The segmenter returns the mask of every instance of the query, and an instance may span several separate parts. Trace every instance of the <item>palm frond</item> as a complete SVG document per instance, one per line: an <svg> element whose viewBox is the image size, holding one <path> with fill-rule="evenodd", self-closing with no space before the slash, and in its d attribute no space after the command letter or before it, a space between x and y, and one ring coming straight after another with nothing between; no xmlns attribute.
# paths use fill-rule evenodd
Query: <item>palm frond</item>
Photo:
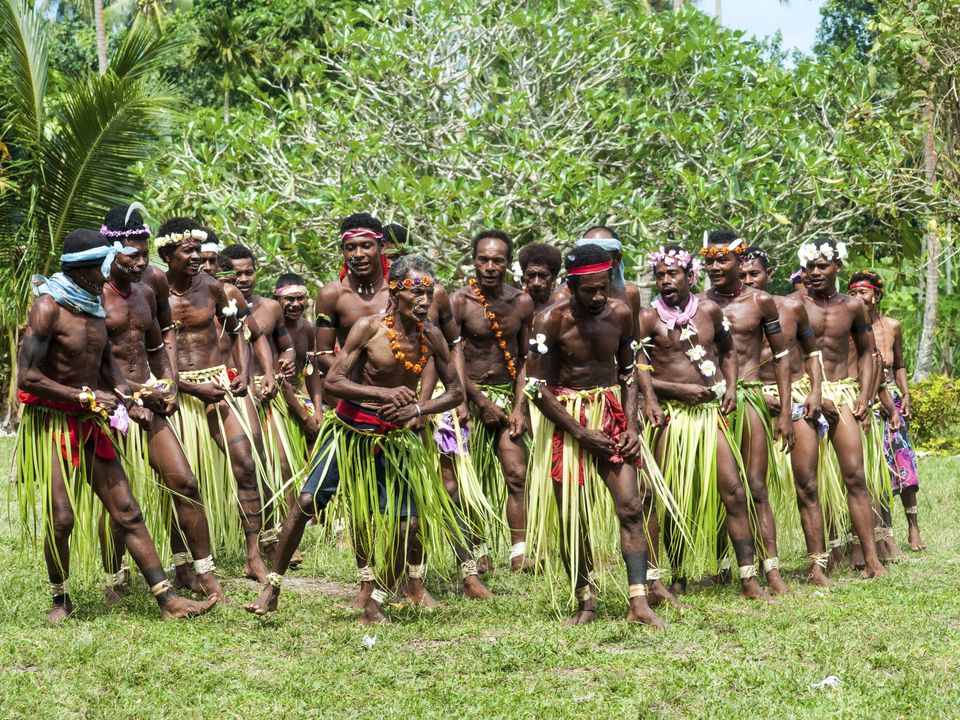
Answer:
<svg viewBox="0 0 960 720"><path fill-rule="evenodd" d="M19 145L33 145L42 142L44 122L44 100L47 88L48 70L48 54L46 33L41 16L30 8L27 0L0 0L0 45L9 58L4 75L0 81L10 114L6 119L5 139Z"/></svg>
<svg viewBox="0 0 960 720"><path fill-rule="evenodd" d="M161 33L148 21L138 17L127 31L119 48L118 47L110 61L110 67L117 76L132 78L137 78L153 76L160 70L171 56L182 48L184 41L183 33Z"/></svg>

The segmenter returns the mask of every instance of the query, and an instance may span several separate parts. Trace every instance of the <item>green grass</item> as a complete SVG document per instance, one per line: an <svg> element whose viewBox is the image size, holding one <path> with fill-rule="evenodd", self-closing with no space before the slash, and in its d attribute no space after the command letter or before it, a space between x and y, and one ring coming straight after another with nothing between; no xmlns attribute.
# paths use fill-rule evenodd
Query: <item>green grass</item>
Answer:
<svg viewBox="0 0 960 720"><path fill-rule="evenodd" d="M960 458L923 460L920 519L930 551L890 567L886 578L868 583L842 572L830 592L818 592L792 578L793 594L777 605L738 601L733 586L696 591L687 597L689 612L662 611L669 627L663 632L625 624L623 602L611 596L601 606L601 620L589 627L561 628L537 579L496 571L488 582L499 597L486 605L462 600L447 587L436 588L443 607L432 614L409 608L390 610L394 625L368 630L357 625L355 613L341 606L354 578L351 558L330 549L310 550L301 577L318 579L307 591L285 591L279 613L263 621L247 614L240 605L256 594L238 582L228 584L233 604L199 620L164 624L140 577L123 605L107 610L96 587L75 594L79 612L61 627L47 627L41 619L49 604L41 557L31 548L22 548L14 519L0 520L0 563L4 577L0 597L0 718L62 718L417 718L421 717L642 718L898 718L956 717L960 696L960 597L958 593ZM809 686L831 674L842 679L839 687L814 690ZM897 539L905 545L905 522L897 513ZM377 637L374 647L365 650L361 641L366 633ZM2 440L0 452L7 459L13 443Z"/></svg>

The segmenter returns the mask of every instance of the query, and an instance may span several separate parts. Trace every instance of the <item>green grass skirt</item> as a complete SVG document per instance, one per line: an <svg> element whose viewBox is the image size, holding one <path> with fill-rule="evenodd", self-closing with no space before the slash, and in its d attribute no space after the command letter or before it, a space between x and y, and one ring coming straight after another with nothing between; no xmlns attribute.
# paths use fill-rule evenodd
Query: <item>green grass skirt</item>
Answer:
<svg viewBox="0 0 960 720"><path fill-rule="evenodd" d="M575 568L581 564L580 552L582 547L589 553L593 579L602 592L616 579L625 598L627 587L620 572L612 573L610 568L620 568L620 528L612 497L599 471L596 456L583 449L569 434L563 433L561 500L559 509L555 493L558 484L551 475L555 424L530 403L533 442L527 486L528 505L527 554L544 573L553 592L553 601L558 610L575 604L576 573L568 573L562 562L561 546L570 547L570 567ZM680 528L686 531L682 517L645 439L641 436L641 464L637 476L641 494L653 494L655 503L669 513ZM606 407L606 393L611 392L620 400L620 386L564 393L555 397L573 418L585 416L587 429L601 429ZM582 458L583 484L578 483Z"/></svg>
<svg viewBox="0 0 960 720"><path fill-rule="evenodd" d="M667 526L670 519L662 507L658 508L666 553L675 574L689 579L719 572L718 552L728 545L725 523L726 513L717 485L717 447L721 437L726 438L736 460L747 500L748 510L753 518L753 507L737 445L720 410L719 399L707 403L691 405L674 401L666 401L662 406L668 421L666 428L649 428L648 433L649 445L656 450L662 438L664 446L661 468L667 489L676 504L678 516L686 520L687 539L675 528L671 539Z"/></svg>
<svg viewBox="0 0 960 720"><path fill-rule="evenodd" d="M462 516L442 484L435 458L431 459L421 438L408 429L397 429L383 434L360 430L340 420L333 411L327 411L316 445L317 451L309 467L322 467L337 460L340 479L338 495L343 505L355 544L364 549L378 581L383 584L386 570L405 546L408 538L401 535L402 524L398 502L405 492L416 505L419 517L420 532L426 558L431 560L449 557L454 542L467 545L459 526L469 527L467 519ZM375 458L382 456L385 468L386 510L380 512ZM326 444L331 435L334 442Z"/></svg>
<svg viewBox="0 0 960 720"><path fill-rule="evenodd" d="M282 394L278 392L267 404L255 400L264 440L264 455L262 462L266 476L267 496L275 499L264 510L267 522L279 528L288 512L284 497L296 478L301 475L307 465L309 457L309 446L305 433L296 418L291 412ZM286 458L289 469L289 475L285 478L280 457ZM259 378L255 378L255 382L259 383Z"/></svg>

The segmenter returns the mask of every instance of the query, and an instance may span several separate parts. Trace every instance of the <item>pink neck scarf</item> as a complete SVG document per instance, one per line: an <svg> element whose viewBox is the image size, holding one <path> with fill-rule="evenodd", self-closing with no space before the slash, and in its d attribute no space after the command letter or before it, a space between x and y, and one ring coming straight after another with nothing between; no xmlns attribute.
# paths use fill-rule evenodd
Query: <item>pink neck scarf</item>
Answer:
<svg viewBox="0 0 960 720"><path fill-rule="evenodd" d="M665 325L668 331L672 330L676 327L689 327L695 331L696 328L692 321L699 306L699 298L691 292L686 308L682 310L668 305L658 296L653 303L653 306L657 312L659 318Z"/></svg>

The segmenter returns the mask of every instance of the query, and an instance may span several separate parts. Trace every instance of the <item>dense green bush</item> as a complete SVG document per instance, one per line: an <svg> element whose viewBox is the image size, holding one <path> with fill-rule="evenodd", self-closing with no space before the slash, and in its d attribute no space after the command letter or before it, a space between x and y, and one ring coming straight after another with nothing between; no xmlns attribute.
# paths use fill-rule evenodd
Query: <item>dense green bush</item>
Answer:
<svg viewBox="0 0 960 720"><path fill-rule="evenodd" d="M942 376L933 376L923 381L910 384L912 418L910 422L910 429L912 440L919 449L940 453L951 453L960 451L960 381Z"/></svg>

